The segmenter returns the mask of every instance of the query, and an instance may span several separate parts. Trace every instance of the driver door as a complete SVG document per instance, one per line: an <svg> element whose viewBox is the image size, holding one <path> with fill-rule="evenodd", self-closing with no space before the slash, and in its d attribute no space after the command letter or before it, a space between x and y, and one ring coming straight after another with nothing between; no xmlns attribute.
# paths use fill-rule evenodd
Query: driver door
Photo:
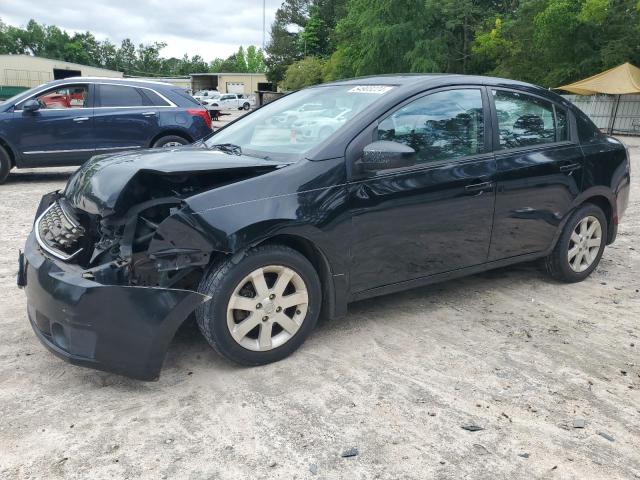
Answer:
<svg viewBox="0 0 640 480"><path fill-rule="evenodd" d="M28 100L35 99L40 102L40 109L32 112L22 110L22 105L26 100L15 106L10 124L10 135L18 154L18 162L21 167L35 167L51 165L78 165L92 156L95 150L93 131L93 84L65 84L47 90Z"/></svg>
<svg viewBox="0 0 640 480"><path fill-rule="evenodd" d="M494 209L496 164L490 148L491 126L487 95L483 87L471 86L441 90L409 100L363 133L364 141L360 138L349 146L348 157L352 157L351 148L355 146L352 178L348 187L353 226L352 261L350 280L353 293L481 264L487 261L489 251ZM359 168L364 146L379 139L408 145L416 151L414 165L402 168L373 170Z"/></svg>

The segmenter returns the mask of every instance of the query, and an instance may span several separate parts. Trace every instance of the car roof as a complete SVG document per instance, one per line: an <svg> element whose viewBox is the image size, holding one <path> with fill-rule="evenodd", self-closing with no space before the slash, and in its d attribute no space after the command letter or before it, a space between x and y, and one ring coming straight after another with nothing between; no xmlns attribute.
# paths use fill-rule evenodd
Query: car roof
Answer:
<svg viewBox="0 0 640 480"><path fill-rule="evenodd" d="M98 83L102 82L132 86L145 86L157 88L158 87L174 87L174 85L166 82L145 80L131 78L109 77L102 77L74 76L46 83L47 86L54 86L59 84L63 84L71 82L79 82Z"/></svg>
<svg viewBox="0 0 640 480"><path fill-rule="evenodd" d="M541 89L542 87L537 86L524 82L504 78L473 75L469 75L442 73L419 74L404 73L402 74L392 74L365 76L336 81L323 84L324 85L396 85L401 86L427 84L431 87L441 85L457 84L462 83L492 85L508 85L533 87Z"/></svg>
<svg viewBox="0 0 640 480"><path fill-rule="evenodd" d="M561 104L570 109L572 104L556 93L543 87L529 83L516 80L488 76L438 73L422 74L392 74L367 76L335 81L319 85L316 87L344 85L380 85L399 86L404 87L396 94L411 94L430 89L459 85L473 85L508 88L512 88L535 94Z"/></svg>

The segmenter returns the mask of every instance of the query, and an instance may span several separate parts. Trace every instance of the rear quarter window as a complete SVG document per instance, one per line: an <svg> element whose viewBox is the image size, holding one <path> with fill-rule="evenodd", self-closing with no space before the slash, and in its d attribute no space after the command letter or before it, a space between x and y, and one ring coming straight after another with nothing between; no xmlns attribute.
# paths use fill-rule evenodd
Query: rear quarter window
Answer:
<svg viewBox="0 0 640 480"><path fill-rule="evenodd" d="M162 106L170 106L170 104L157 93L152 90L144 89L140 89L143 95L146 99L145 105Z"/></svg>
<svg viewBox="0 0 640 480"><path fill-rule="evenodd" d="M600 141L604 136L592 121L580 110L575 109L574 113L576 121L578 135L580 143L588 143Z"/></svg>
<svg viewBox="0 0 640 480"><path fill-rule="evenodd" d="M171 89L171 94L175 97L178 97L182 106L194 106L201 107L201 104L195 99L185 91L179 88ZM173 99L174 103L178 103L174 97Z"/></svg>

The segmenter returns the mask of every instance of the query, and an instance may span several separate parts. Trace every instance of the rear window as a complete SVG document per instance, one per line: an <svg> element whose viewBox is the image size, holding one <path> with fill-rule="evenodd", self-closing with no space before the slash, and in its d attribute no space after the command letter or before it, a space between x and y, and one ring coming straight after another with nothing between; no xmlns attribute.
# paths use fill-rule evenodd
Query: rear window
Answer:
<svg viewBox="0 0 640 480"><path fill-rule="evenodd" d="M100 84L99 89L99 106L106 107L128 107L143 106L149 104L140 90L134 87L124 86L118 85Z"/></svg>
<svg viewBox="0 0 640 480"><path fill-rule="evenodd" d="M499 144L501 149L518 148L565 141L569 139L567 111L546 100L519 92L512 91L494 90L493 95L499 131Z"/></svg>

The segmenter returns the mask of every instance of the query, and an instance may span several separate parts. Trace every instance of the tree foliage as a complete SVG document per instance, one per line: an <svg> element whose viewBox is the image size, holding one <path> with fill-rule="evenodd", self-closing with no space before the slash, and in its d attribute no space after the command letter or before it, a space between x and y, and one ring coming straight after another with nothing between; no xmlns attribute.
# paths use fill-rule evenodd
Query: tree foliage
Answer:
<svg viewBox="0 0 640 480"><path fill-rule="evenodd" d="M277 11L274 22L271 27L270 41L266 48L267 58L267 76L270 81L278 83L284 79L288 66L302 59L306 56L314 56L320 58L328 58L336 48L337 40L335 31L337 22L345 15L347 0L284 0L281 6Z"/></svg>
<svg viewBox="0 0 640 480"><path fill-rule="evenodd" d="M0 54L23 54L32 55L121 71L128 75L151 76L181 76L193 73L216 72L243 72L260 73L266 70L264 51L251 45L245 50L242 46L236 53L225 59L216 59L209 64L199 54L190 57L186 54L181 58L165 58L160 54L166 45L163 41L136 45L129 39L124 39L119 46L108 40L99 41L89 32L70 34L56 26L39 24L32 19L22 28L5 24L0 20Z"/></svg>
<svg viewBox="0 0 640 480"><path fill-rule="evenodd" d="M325 60L317 57L310 56L295 62L288 66L286 71L285 78L281 86L286 90L295 90L322 82L324 73Z"/></svg>
<svg viewBox="0 0 640 480"><path fill-rule="evenodd" d="M551 87L583 78L624 62L640 63L640 2L636 0L375 0L285 0L272 27L272 38L268 48L268 73L274 81L286 80L287 67L298 62L307 55L325 59L322 81L362 75L404 72L440 72L495 75L529 81ZM291 23L299 27L297 32L288 29Z"/></svg>

